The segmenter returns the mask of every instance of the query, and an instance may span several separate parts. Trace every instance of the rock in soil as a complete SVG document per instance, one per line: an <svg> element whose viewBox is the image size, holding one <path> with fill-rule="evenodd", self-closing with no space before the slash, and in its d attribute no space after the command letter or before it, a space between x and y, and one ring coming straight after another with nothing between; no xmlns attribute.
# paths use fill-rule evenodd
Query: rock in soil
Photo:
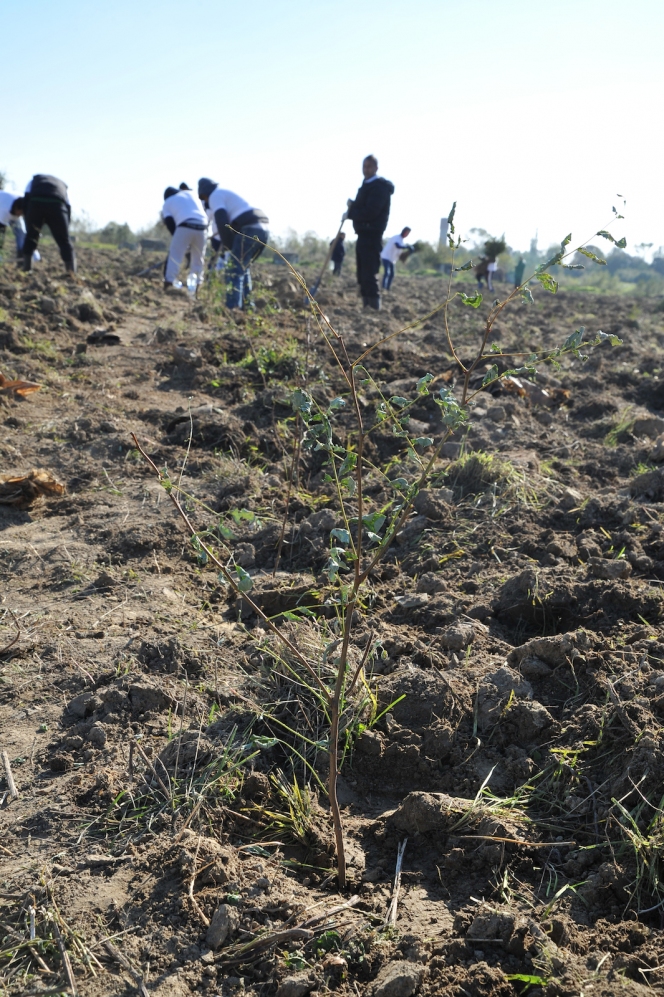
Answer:
<svg viewBox="0 0 664 997"><path fill-rule="evenodd" d="M425 967L416 963L398 961L389 963L380 972L369 990L370 997L409 997L416 992L424 975Z"/></svg>

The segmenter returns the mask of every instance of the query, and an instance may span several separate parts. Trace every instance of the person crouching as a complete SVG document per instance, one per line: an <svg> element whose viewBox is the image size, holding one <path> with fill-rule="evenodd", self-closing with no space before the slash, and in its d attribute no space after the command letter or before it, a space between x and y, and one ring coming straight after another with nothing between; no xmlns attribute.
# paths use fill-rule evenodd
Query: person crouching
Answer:
<svg viewBox="0 0 664 997"><path fill-rule="evenodd" d="M251 296L252 287L250 265L261 255L270 236L267 229L268 219L260 209L253 207L237 194L222 188L209 178L201 178L198 182L198 196L214 215L222 247L230 252L229 281L226 299L226 307L242 309L252 307Z"/></svg>
<svg viewBox="0 0 664 997"><path fill-rule="evenodd" d="M68 187L62 180L51 175L35 174L27 186L24 197L25 222L27 233L23 243L22 252L23 270L30 271L44 223L48 226L57 245L67 273L73 275L76 271L76 260L69 233L69 226L71 218L71 207L68 196Z"/></svg>
<svg viewBox="0 0 664 997"><path fill-rule="evenodd" d="M17 256L21 257L25 236L25 230L22 223L22 218L25 207L25 199L9 192L4 190L0 190L0 254L2 253L6 229L10 227L15 235Z"/></svg>
<svg viewBox="0 0 664 997"><path fill-rule="evenodd" d="M164 205L162 211L162 218L172 237L164 275L164 290L172 288L186 253L190 254L189 272L196 277L196 287L200 282L203 269L208 221L202 206L191 190L168 187L164 192Z"/></svg>

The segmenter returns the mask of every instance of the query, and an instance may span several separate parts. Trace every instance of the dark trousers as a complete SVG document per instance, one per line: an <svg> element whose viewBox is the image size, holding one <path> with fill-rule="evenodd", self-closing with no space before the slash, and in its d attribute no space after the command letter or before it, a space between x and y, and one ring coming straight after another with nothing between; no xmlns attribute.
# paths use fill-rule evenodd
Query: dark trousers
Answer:
<svg viewBox="0 0 664 997"><path fill-rule="evenodd" d="M357 235L356 248L357 279L363 298L379 298L379 290L377 278L380 268L380 255L382 248L382 233L361 233Z"/></svg>
<svg viewBox="0 0 664 997"><path fill-rule="evenodd" d="M250 269L250 264L261 255L269 238L269 233L264 227L258 224L244 226L235 236L230 251L230 262L228 268L226 304L228 308L237 308L242 309L251 304L252 283Z"/></svg>
<svg viewBox="0 0 664 997"><path fill-rule="evenodd" d="M69 236L69 212L67 207L63 202L56 199L42 200L30 199L25 220L27 233L23 246L23 253L26 269L30 268L32 256L38 244L43 224L47 224L59 249L61 257L67 270L76 270L74 251Z"/></svg>
<svg viewBox="0 0 664 997"><path fill-rule="evenodd" d="M343 258L339 260L333 260L333 275L338 277L341 273L343 262Z"/></svg>

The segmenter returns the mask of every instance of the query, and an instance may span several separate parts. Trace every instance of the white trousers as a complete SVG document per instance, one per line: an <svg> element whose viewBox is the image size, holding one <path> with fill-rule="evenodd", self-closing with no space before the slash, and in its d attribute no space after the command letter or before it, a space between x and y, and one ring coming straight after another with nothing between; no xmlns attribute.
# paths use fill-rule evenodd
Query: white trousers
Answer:
<svg viewBox="0 0 664 997"><path fill-rule="evenodd" d="M205 231L178 226L173 234L165 274L165 282L172 283L176 279L186 253L190 251L190 272L200 277L203 269L207 235Z"/></svg>

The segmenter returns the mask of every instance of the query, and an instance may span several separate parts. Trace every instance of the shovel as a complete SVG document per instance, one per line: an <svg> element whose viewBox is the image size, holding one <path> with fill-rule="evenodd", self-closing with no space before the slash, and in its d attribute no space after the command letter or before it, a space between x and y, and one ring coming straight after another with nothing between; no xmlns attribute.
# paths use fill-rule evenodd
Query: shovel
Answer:
<svg viewBox="0 0 664 997"><path fill-rule="evenodd" d="M315 298L323 279L325 272L329 265L332 255L341 235L343 227L347 217L344 212L337 234L330 245L324 262L318 277L308 292L312 298Z"/></svg>

